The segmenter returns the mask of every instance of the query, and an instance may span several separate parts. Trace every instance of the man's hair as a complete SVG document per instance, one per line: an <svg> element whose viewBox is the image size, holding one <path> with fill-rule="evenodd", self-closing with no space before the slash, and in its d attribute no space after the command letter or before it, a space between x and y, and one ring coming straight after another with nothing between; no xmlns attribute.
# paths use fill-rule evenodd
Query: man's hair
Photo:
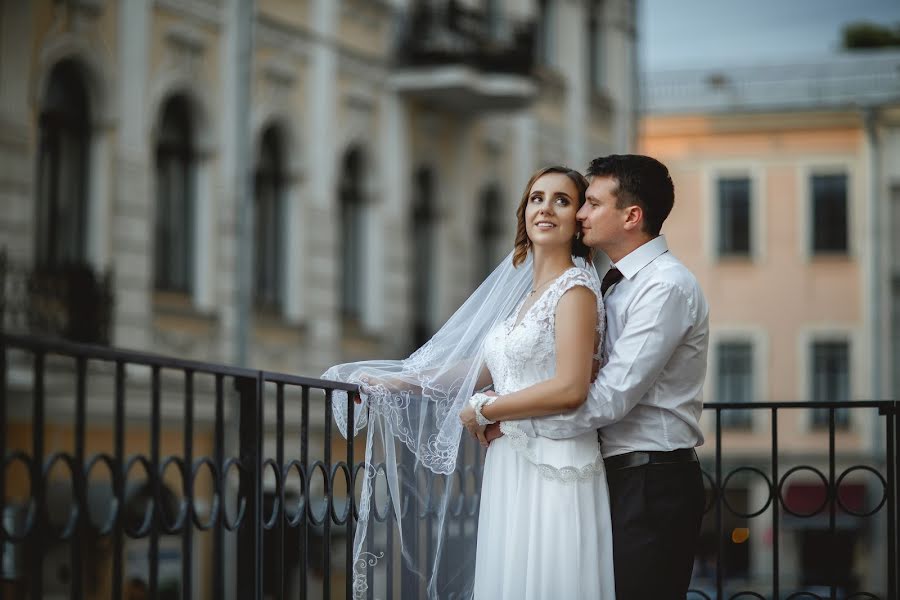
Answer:
<svg viewBox="0 0 900 600"><path fill-rule="evenodd" d="M657 160L648 156L630 155L610 155L597 158L591 161L586 174L589 179L596 177L612 177L618 182L614 193L617 199L616 206L621 209L634 205L640 206L643 212L643 232L655 237L659 234L663 223L670 213L674 203L674 186L666 166Z"/></svg>

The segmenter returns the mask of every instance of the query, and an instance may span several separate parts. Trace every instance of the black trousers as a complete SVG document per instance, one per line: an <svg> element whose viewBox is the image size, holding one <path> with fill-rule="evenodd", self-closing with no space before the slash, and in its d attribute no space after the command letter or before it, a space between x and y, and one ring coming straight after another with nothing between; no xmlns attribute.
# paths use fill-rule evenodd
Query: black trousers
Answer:
<svg viewBox="0 0 900 600"><path fill-rule="evenodd" d="M607 470L612 522L616 596L617 600L684 600L690 582L705 500L701 471L698 462L667 464L651 464L618 470Z"/></svg>

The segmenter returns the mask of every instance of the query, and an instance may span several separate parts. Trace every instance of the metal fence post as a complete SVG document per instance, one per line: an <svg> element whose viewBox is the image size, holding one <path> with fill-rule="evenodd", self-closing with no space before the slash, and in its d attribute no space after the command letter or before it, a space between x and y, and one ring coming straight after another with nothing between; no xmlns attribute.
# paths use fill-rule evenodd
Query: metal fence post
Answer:
<svg viewBox="0 0 900 600"><path fill-rule="evenodd" d="M235 383L239 396L239 452L241 468L240 487L240 497L246 501L246 510L238 531L237 565L237 597L243 600L262 600L262 430L262 405L260 395L261 378L256 379L244 378L236 378Z"/></svg>

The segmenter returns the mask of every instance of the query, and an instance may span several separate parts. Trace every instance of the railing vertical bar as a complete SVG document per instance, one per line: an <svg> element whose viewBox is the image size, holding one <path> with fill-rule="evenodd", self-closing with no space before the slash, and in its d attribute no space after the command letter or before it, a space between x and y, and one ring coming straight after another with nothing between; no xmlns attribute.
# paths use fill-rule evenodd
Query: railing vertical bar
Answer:
<svg viewBox="0 0 900 600"><path fill-rule="evenodd" d="M264 529L263 525L264 513L264 504L263 463L265 458L263 441L264 427L264 376L262 372L258 372L255 382L255 415L254 440L256 456L256 476L254 480L254 491L256 506L254 521L256 530L254 567L255 571L255 600L263 600L264 574L263 566L264 556L264 547L263 543Z"/></svg>
<svg viewBox="0 0 900 600"><path fill-rule="evenodd" d="M241 475L240 496L246 503L246 509L238 531L237 576L237 597L241 600L261 600L261 573L262 487L262 454L261 439L262 405L259 382L262 377L258 376L254 379L242 378L235 381L240 397L240 459L243 470Z"/></svg>
<svg viewBox="0 0 900 600"><path fill-rule="evenodd" d="M347 467L350 475L348 483L348 507L349 511L347 520L346 571L346 596L348 600L353 597L353 577L354 569L353 558L355 542L354 533L355 484L354 453L355 431L354 410L355 406L353 393L347 393L347 435L346 439L347 447ZM363 487L367 484L365 466L362 474L363 480ZM373 587L373 581L369 580L369 587ZM372 519L370 525L374 525L374 519ZM370 498L370 502L374 503L374 499Z"/></svg>
<svg viewBox="0 0 900 600"><path fill-rule="evenodd" d="M44 380L45 356L43 351L35 351L33 367L35 380L33 392L34 396L32 424L33 428L32 447L31 482L36 510L33 534L30 541L30 562L31 569L30 580L33 597L38 599L43 598L43 577L44 549L46 530L46 517L44 480L42 474L42 468L44 460L44 431L45 399Z"/></svg>
<svg viewBox="0 0 900 600"><path fill-rule="evenodd" d="M309 386L302 386L301 409L300 459L302 467L302 484L304 499L302 504L303 514L299 522L299 587L299 598L305 600L307 596L307 574L309 566L308 561L308 538L311 504L309 462L308 450L309 422Z"/></svg>
<svg viewBox="0 0 900 600"><path fill-rule="evenodd" d="M0 334L0 465L4 464L7 453L7 404L8 400L7 379L7 345L6 338ZM7 508L6 499L6 476L5 471L0 473L0 565L5 565L6 535L6 521L5 517ZM3 281L3 275L5 271L5 249L0 254L0 292L4 292ZM5 585L0 585L0 600L6 600ZM0 310L0 331L3 327L3 314ZM0 309L2 308L3 300L0 300ZM0 298L4 297L5 293L0 293Z"/></svg>
<svg viewBox="0 0 900 600"><path fill-rule="evenodd" d="M83 596L83 572L82 553L79 547L79 543L84 537L87 506L85 474L84 470L85 460L85 439L86 419L85 415L86 393L86 359L82 355L76 359L76 380L74 449L75 455L75 463L79 470L72 474L74 491L79 509L78 522L76 526L76 533L70 541L71 581L71 599L80 600Z"/></svg>
<svg viewBox="0 0 900 600"><path fill-rule="evenodd" d="M125 471L124 431L125 423L125 366L122 360L117 360L115 370L114 447L116 470L112 475L114 491L118 510L113 532L113 579L112 584L113 600L122 600L124 535Z"/></svg>
<svg viewBox="0 0 900 600"><path fill-rule="evenodd" d="M214 525L213 540L213 589L215 598L225 598L224 539L224 520L226 502L225 502L227 482L224 470L225 439L224 422L224 377L218 373L215 378L215 437L214 460L218 476L215 485L215 491L219 504L219 511Z"/></svg>
<svg viewBox="0 0 900 600"><path fill-rule="evenodd" d="M771 461L772 477L772 488L771 492L773 496L772 500L773 562L773 598L779 598L780 585L779 556L780 532L779 507L779 491L778 487L779 475L778 450L778 412L777 408L771 408L771 415L772 441L772 457Z"/></svg>
<svg viewBox="0 0 900 600"><path fill-rule="evenodd" d="M829 430L828 434L829 448L828 452L829 466L828 491L829 507L829 553L833 562L837 556L836 550L836 512L838 492L835 483L836 462L835 451L836 413L835 407L828 408L829 416ZM837 598L837 583L835 578L840 571L837 564L832 564L832 568L828 570L831 574L830 595L832 599Z"/></svg>
<svg viewBox="0 0 900 600"><path fill-rule="evenodd" d="M215 436L213 452L217 476L214 485L214 492L219 502L219 509L213 528L213 597L218 598L225 598L225 528L224 524L225 514L225 489L227 484L223 467L225 463L225 398L224 377L220 374L216 374L216 397Z"/></svg>
<svg viewBox="0 0 900 600"><path fill-rule="evenodd" d="M373 552L375 541L374 529L377 523L375 516L377 509L377 500L375 496L374 479L373 480L370 501L372 507L367 525L366 538L366 544L368 552ZM367 599L374 600L374 566L371 561L366 561L365 567L368 586L367 591ZM351 564L349 572L352 578L354 565ZM387 562L391 560L390 555L388 555ZM389 591L387 597L391 597Z"/></svg>
<svg viewBox="0 0 900 600"><path fill-rule="evenodd" d="M187 517L182 534L182 600L190 600L193 596L192 592L193 584L192 572L193 568L193 521L191 517L194 511L193 440L194 416L194 371L189 369L184 372L185 397L184 420L184 495L188 505Z"/></svg>
<svg viewBox="0 0 900 600"><path fill-rule="evenodd" d="M386 561L385 565L386 577L386 581L385 585L387 590L386 597L390 598L394 598L394 567L393 563L394 557L393 539L394 511L393 500L389 493L387 500L388 504L385 522L386 547L385 550Z"/></svg>
<svg viewBox="0 0 900 600"><path fill-rule="evenodd" d="M323 570L324 574L323 589L323 599L331 600L331 583L330 579L331 571L331 518L330 514L333 503L333 480L326 485L325 504L325 514L323 520ZM331 423L332 417L331 403L332 399L332 391L327 389L325 395L324 450L324 459L326 475L326 480L330 479L331 469L331 453L332 431Z"/></svg>
<svg viewBox="0 0 900 600"><path fill-rule="evenodd" d="M151 479L153 497L152 524L149 536L149 596L154 600L158 599L159 551L159 533L162 522L162 497L160 467L161 403L161 368L155 364L152 368L151 389L151 410L150 453L151 471L149 475Z"/></svg>
<svg viewBox="0 0 900 600"><path fill-rule="evenodd" d="M284 544L285 534L285 519L287 515L285 504L285 491L286 477L284 466L284 386L283 382L276 382L276 462L281 474L281 483L278 487L278 513L276 530L278 554L275 558L276 564L276 586L279 591L278 600L283 600L285 596L284 567L284 558L285 548Z"/></svg>
<svg viewBox="0 0 900 600"><path fill-rule="evenodd" d="M887 408L886 423L886 461L888 485L887 489L888 499L887 508L888 530L888 596L892 598L900 598L900 585L897 571L898 567L897 546L899 541L897 524L898 496L898 480L897 465L898 441L897 435L900 424L900 402L894 402L892 406Z"/></svg>
<svg viewBox="0 0 900 600"><path fill-rule="evenodd" d="M716 476L715 485L717 546L717 559L716 578L717 598L724 598L723 588L724 582L723 565L724 543L724 515L722 509L723 496L722 483L722 413L720 408L716 408L716 435L715 466Z"/></svg>

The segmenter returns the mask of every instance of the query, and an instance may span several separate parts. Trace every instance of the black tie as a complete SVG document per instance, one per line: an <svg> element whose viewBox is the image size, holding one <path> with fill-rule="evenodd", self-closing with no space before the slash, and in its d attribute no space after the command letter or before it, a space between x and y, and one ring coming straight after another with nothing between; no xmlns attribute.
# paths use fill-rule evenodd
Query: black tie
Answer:
<svg viewBox="0 0 900 600"><path fill-rule="evenodd" d="M623 275L617 268L613 267L605 274L601 283L601 295L605 296L606 292L611 286L620 281L623 277Z"/></svg>

